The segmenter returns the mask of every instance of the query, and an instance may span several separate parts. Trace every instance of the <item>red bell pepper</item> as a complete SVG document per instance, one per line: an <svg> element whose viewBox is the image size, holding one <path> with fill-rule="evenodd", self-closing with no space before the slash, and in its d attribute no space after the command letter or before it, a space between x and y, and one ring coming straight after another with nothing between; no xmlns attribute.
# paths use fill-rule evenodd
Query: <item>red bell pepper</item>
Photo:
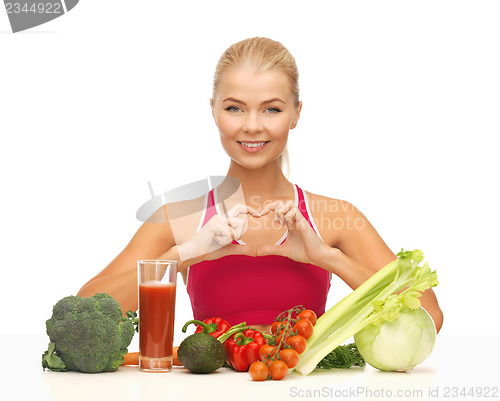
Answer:
<svg viewBox="0 0 500 401"><path fill-rule="evenodd" d="M263 334L259 331L251 329L247 329L242 332L233 334L224 344L227 351L227 358L226 360L227 364L235 370L240 372L247 371L250 365L254 362L259 360L259 350L262 345L267 344Z"/></svg>
<svg viewBox="0 0 500 401"><path fill-rule="evenodd" d="M209 330L204 332L207 332L214 337L217 338L223 334L228 331L231 326L228 322L220 317L216 317L203 320L205 321L203 322L209 326ZM198 325L197 329L196 329L195 333L200 333L204 328ZM196 323L196 321L193 322Z"/></svg>

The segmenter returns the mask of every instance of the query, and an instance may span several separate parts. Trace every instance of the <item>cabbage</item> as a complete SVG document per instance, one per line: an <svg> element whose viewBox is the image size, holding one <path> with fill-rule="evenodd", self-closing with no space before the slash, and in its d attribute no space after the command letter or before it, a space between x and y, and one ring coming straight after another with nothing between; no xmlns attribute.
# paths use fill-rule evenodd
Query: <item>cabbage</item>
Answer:
<svg viewBox="0 0 500 401"><path fill-rule="evenodd" d="M300 355L299 362L294 369L303 375L307 375L313 371L322 359L345 341L368 326L374 324L382 328L382 323L394 322L406 311L419 309L421 306L420 297L428 288L438 286L437 273L431 270L427 263L420 265L423 260L423 252L417 249L412 251L402 251L397 254L397 259L389 263L370 277L355 290L337 303L321 316L317 320L313 333L307 341L306 350ZM404 365L402 369L408 368Z"/></svg>
<svg viewBox="0 0 500 401"><path fill-rule="evenodd" d="M413 310L407 309L401 311L399 317L392 322L384 321L379 324L370 324L357 333L354 338L358 350L367 363L376 368L385 371L411 371L413 367L422 362L429 356L435 343L436 331L433 320L422 307Z"/></svg>

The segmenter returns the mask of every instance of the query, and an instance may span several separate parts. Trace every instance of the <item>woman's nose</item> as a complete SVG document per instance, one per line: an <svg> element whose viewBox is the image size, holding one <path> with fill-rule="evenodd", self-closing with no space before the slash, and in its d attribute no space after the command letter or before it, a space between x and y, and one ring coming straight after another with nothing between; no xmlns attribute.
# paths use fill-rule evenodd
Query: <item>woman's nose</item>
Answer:
<svg viewBox="0 0 500 401"><path fill-rule="evenodd" d="M263 127L260 119L257 113L248 113L245 119L243 129L245 132L252 133L257 133L262 131Z"/></svg>

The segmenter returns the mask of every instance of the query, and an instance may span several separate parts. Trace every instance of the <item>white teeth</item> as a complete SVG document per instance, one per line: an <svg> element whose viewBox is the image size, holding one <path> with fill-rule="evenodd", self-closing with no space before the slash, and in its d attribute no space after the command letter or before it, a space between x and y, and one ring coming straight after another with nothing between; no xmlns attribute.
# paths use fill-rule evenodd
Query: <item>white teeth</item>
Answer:
<svg viewBox="0 0 500 401"><path fill-rule="evenodd" d="M242 145L248 147L253 148L261 146L265 144L267 142L253 143L240 142Z"/></svg>

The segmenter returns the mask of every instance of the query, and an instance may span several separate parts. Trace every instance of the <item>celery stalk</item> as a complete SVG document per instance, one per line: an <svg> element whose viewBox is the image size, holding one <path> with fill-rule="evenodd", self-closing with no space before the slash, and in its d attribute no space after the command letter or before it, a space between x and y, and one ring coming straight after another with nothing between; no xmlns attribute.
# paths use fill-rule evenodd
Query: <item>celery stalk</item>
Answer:
<svg viewBox="0 0 500 401"><path fill-rule="evenodd" d="M303 375L308 375L327 354L369 324L397 319L402 308L416 309L420 307L419 297L423 291L438 284L436 271L432 272L426 263L419 267L419 263L423 260L423 253L419 250L412 251L402 251L397 254L398 258L374 274L354 291L339 302L319 318L314 328L313 335L308 339L306 349L300 356L299 362L295 368Z"/></svg>
<svg viewBox="0 0 500 401"><path fill-rule="evenodd" d="M317 343L322 342L336 330L350 320L351 317L369 303L373 301L374 297L379 294L381 290L395 280L398 264L398 258L374 274L362 284L353 292L344 298L332 307L317 320L312 336L308 339L305 353Z"/></svg>

